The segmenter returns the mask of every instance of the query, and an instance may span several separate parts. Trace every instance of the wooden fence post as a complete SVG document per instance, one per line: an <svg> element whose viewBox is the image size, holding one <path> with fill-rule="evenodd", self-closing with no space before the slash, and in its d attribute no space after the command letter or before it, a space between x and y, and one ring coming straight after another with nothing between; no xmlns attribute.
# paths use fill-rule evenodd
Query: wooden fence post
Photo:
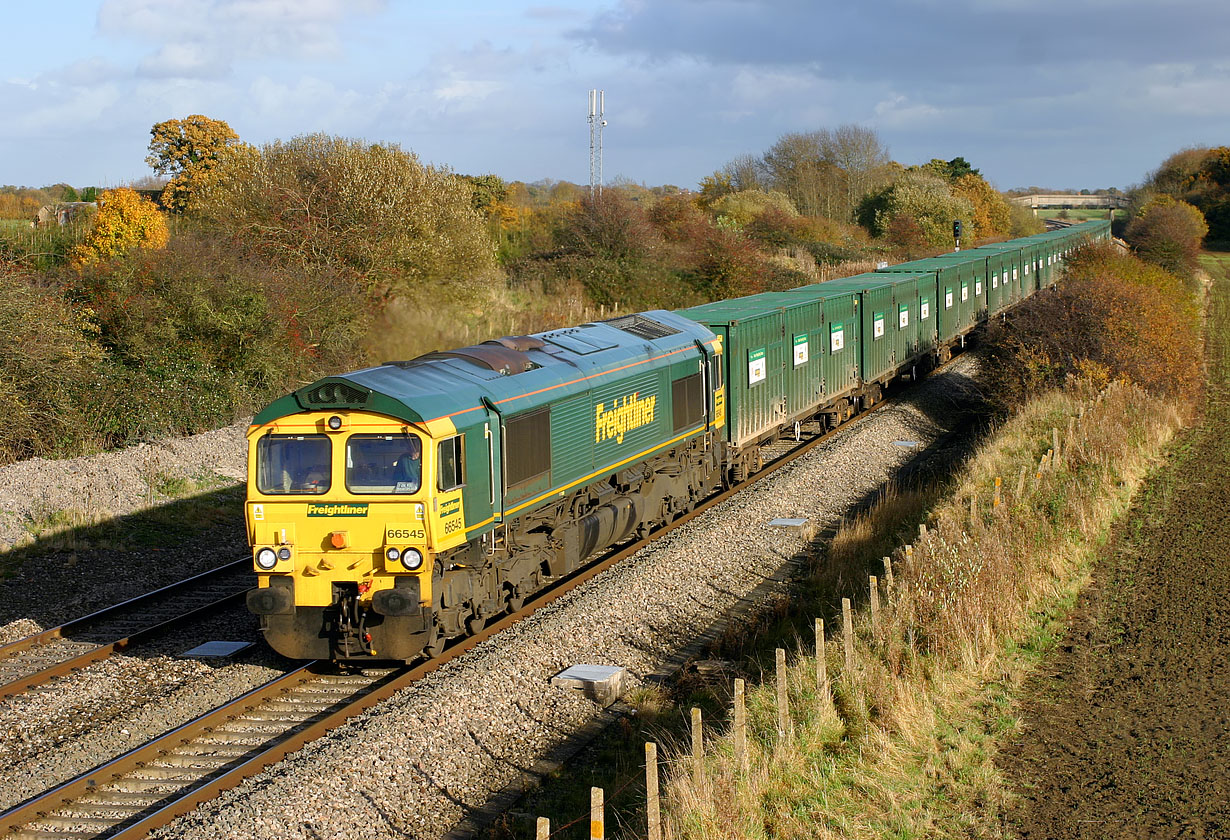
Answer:
<svg viewBox="0 0 1230 840"><path fill-rule="evenodd" d="M736 768L740 772L746 772L748 765L746 733L745 683L741 678L735 680L734 691L734 744Z"/></svg>
<svg viewBox="0 0 1230 840"><path fill-rule="evenodd" d="M549 818L543 817L538 817L536 825L536 840L548 840L550 833L550 822Z"/></svg>
<svg viewBox="0 0 1230 840"><path fill-rule="evenodd" d="M1002 478L996 475L995 479L994 492L992 506L993 510L998 508L1001 503L1001 496Z"/></svg>
<svg viewBox="0 0 1230 840"><path fill-rule="evenodd" d="M878 634L879 630L879 600L878 581L876 576L872 575L869 579L870 603L870 614L873 634Z"/></svg>
<svg viewBox="0 0 1230 840"><path fill-rule="evenodd" d="M852 608L850 598L842 598L843 616L843 641L845 661L845 667L843 676L853 683L853 641Z"/></svg>
<svg viewBox="0 0 1230 840"><path fill-rule="evenodd" d="M816 677L817 685L817 691L820 695L822 703L827 704L830 700L827 674L825 632L823 618L815 618Z"/></svg>
<svg viewBox="0 0 1230 840"><path fill-rule="evenodd" d="M1023 496L1027 471L1027 466L1022 466L1020 472L1014 496L1014 501L1019 502Z"/></svg>
<svg viewBox="0 0 1230 840"><path fill-rule="evenodd" d="M890 604L894 594L894 580L891 559L889 556L884 556L882 559L884 569L885 591L886 596Z"/></svg>
<svg viewBox="0 0 1230 840"><path fill-rule="evenodd" d="M775 652L777 707L779 738L785 739L789 732L790 723L788 701L787 684L786 651L778 647Z"/></svg>
<svg viewBox="0 0 1230 840"><path fill-rule="evenodd" d="M704 755L702 712L700 708L694 706L691 710L691 733L693 768L693 780L695 787L700 788L703 780L703 753Z"/></svg>
<svg viewBox="0 0 1230 840"><path fill-rule="evenodd" d="M1059 431L1057 427L1052 427L1052 450L1054 454L1052 460L1052 470L1054 467L1054 459L1059 457L1061 453L1059 435Z"/></svg>
<svg viewBox="0 0 1230 840"><path fill-rule="evenodd" d="M919 541L921 542L927 535L927 527L925 523L921 523L918 528L919 532Z"/></svg>
<svg viewBox="0 0 1230 840"><path fill-rule="evenodd" d="M658 784L658 765L656 744L652 742L645 742L646 776L647 840L661 840L660 811Z"/></svg>
<svg viewBox="0 0 1230 840"><path fill-rule="evenodd" d="M604 796L602 788L591 787L590 840L604 840L605 833L604 828Z"/></svg>

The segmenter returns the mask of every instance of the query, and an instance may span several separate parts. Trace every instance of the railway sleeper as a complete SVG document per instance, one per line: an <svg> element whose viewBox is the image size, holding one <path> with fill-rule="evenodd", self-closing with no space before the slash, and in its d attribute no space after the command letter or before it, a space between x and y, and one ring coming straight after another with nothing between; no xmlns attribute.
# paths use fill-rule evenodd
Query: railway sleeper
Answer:
<svg viewBox="0 0 1230 840"><path fill-rule="evenodd" d="M156 804L166 798L166 793L154 791L148 792L133 792L114 790L99 790L99 791L87 794L78 801L80 805L109 803L113 804L126 803L134 808L143 809Z"/></svg>
<svg viewBox="0 0 1230 840"><path fill-rule="evenodd" d="M70 811L66 813L56 813L41 818L34 826L68 830L93 829L92 833L79 836L94 837L103 832L116 826L119 820L99 817L81 816ZM62 832L57 832L54 836L61 837L74 835L66 835Z"/></svg>
<svg viewBox="0 0 1230 840"><path fill-rule="evenodd" d="M119 820L125 820L146 810L159 800L151 798L141 804L128 803L105 800L80 800L74 803L71 807L73 813L88 816L95 816L105 818L110 818L113 822Z"/></svg>

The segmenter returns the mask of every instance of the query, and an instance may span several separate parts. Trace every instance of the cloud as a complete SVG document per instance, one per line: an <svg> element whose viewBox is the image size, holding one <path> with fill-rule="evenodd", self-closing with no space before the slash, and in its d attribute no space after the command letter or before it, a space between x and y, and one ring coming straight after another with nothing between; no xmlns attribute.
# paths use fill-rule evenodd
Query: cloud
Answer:
<svg viewBox="0 0 1230 840"><path fill-rule="evenodd" d="M344 54L342 29L357 15L370 15L384 10L386 0L105 0L98 13L98 29L101 34L157 45L139 64L137 74L150 78L217 78L228 74L236 62L275 59L305 61L337 60Z"/></svg>
<svg viewBox="0 0 1230 840"><path fill-rule="evenodd" d="M597 14L587 26L574 30L572 35L600 50L659 59L686 55L714 64L820 65L828 75L894 76L906 68L923 78L979 75L1025 64L1068 63L1097 53L1107 62L1153 63L1176 60L1216 60L1222 57L1230 26L1230 5L1218 0L1172 0L1166 4L1145 0L1096 0L1064 5L1062 11L1016 0L879 0L875 3L819 3L809 0L624 0L614 10Z"/></svg>

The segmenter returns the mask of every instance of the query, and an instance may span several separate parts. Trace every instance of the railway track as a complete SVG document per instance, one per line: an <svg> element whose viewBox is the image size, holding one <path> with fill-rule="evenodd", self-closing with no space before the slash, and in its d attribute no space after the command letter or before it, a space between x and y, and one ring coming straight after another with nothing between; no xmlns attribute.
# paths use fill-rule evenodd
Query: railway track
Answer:
<svg viewBox="0 0 1230 840"><path fill-rule="evenodd" d="M245 558L184 580L0 647L0 700L31 690L38 690L47 684L74 671L107 658L131 645L154 638L174 628L200 619L240 602L251 585L251 561Z"/></svg>
<svg viewBox="0 0 1230 840"><path fill-rule="evenodd" d="M784 439L768 448L769 461L754 475L698 504L695 509L646 538L623 546L544 592L520 610L502 617L479 633L454 640L440 656L412 667L338 671L333 664L321 661L307 664L84 774L0 814L0 838L35 840L102 838L129 840L140 838L261 771L358 714L374 706L641 550L646 545L716 506L810 451L837 431L822 431L818 423L800 426L797 439ZM855 417L864 417L891 402L881 401Z"/></svg>

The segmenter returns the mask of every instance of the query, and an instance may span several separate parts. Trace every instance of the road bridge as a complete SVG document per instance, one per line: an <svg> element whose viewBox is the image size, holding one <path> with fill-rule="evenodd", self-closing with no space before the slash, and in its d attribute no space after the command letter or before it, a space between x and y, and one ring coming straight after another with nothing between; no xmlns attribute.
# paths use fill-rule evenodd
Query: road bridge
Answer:
<svg viewBox="0 0 1230 840"><path fill-rule="evenodd" d="M1050 194L1030 194L1021 196L1008 197L1009 202L1038 210L1043 208L1062 209L1091 208L1112 209L1125 208L1130 205L1127 196L1117 195Z"/></svg>

